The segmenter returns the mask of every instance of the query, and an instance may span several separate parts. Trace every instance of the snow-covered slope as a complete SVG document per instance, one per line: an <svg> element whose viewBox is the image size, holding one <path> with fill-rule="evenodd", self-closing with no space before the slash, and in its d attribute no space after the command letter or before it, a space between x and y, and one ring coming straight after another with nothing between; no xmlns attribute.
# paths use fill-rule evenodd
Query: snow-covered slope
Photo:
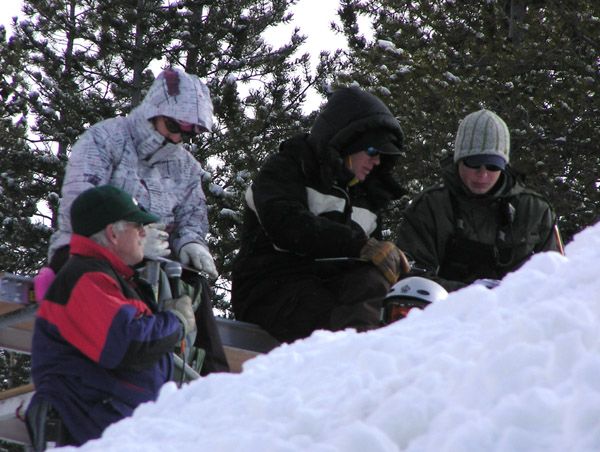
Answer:
<svg viewBox="0 0 600 452"><path fill-rule="evenodd" d="M359 334L351 330L337 333L317 332L310 338L279 349L248 362L242 375L213 375L178 390L174 384L165 385L157 402L140 406L134 416L108 428L102 439L86 443L83 450L114 451L349 451L436 451L469 452L600 451L600 224L581 232L567 248L567 258L553 252L534 256L520 271L507 276L499 287L490 291L478 285L454 293L444 302L410 314L408 318L380 330Z"/></svg>

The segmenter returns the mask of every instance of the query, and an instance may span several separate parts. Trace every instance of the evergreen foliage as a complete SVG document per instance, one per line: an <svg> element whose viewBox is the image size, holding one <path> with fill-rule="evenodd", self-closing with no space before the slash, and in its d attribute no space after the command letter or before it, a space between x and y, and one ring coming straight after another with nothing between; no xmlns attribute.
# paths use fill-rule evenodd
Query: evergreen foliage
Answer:
<svg viewBox="0 0 600 452"><path fill-rule="evenodd" d="M467 114L482 108L491 109L504 119L510 128L512 141L511 164L526 176L526 183L549 198L559 215L561 229L566 239L597 220L600 196L598 170L600 162L600 99L598 91L600 76L600 3L593 0L573 1L536 1L518 0L475 2L452 0L424 0L408 1L386 0L342 0L340 10L341 24L338 29L347 36L350 47L347 56L350 66L339 74L337 84L356 83L380 96L396 114L406 133L407 144L399 175L412 195L439 182L439 160L452 153L454 136L459 122ZM374 31L374 39L367 39L360 31L357 20L366 16ZM393 231L393 224L405 199L389 216Z"/></svg>
<svg viewBox="0 0 600 452"><path fill-rule="evenodd" d="M57 158L35 147L35 140L28 136L28 123L31 104L35 101L36 93L28 91L24 78L27 53L16 39L7 40L6 31L0 26L0 96L2 100L0 109L0 270L10 272L25 271L39 266L50 230L33 217L40 214L37 205L40 200L46 197L49 187L42 173L37 171L53 163Z"/></svg>
<svg viewBox="0 0 600 452"><path fill-rule="evenodd" d="M215 107L216 127L208 137L202 136L189 149L207 170L204 185L208 200L211 231L209 242L223 277L219 281L216 305L227 313L227 277L233 255L237 249L237 232L244 189L266 155L275 151L283 138L302 129L307 124L301 109L308 89L321 81L326 63L314 77L306 55L297 55L304 38L295 29L286 45L274 47L262 40L261 33L268 28L290 21L288 10L295 0L239 0L207 3L195 0L165 1L159 0L25 0L22 17L10 38L0 29L0 91L3 101L0 109L0 271L33 275L44 263L50 234L56 226L59 196L64 170L72 145L89 126L104 119L125 114L140 102L160 66L173 65L200 76L209 86ZM5 376L4 387L10 387L29 380L29 357L1 352L0 368ZM14 377L15 372L24 373L23 381Z"/></svg>
<svg viewBox="0 0 600 452"><path fill-rule="evenodd" d="M4 34L0 56L5 69L2 76L3 99L7 99L2 111L2 146L7 149L2 154L3 223L7 225L0 236L2 270L32 274L43 264L50 234L56 223L58 202L64 169L72 145L87 127L106 118L125 114L140 101L161 66L174 65L200 76L209 86L215 109L216 125L214 130L190 145L190 150L206 169L205 185L212 231L209 242L223 276L218 285L226 290L231 260L237 247L237 228L245 186L267 154L275 151L283 138L307 126L301 108L309 88L321 82L326 65L314 76L307 55L298 55L298 49L305 39L295 29L286 45L275 47L264 41L261 35L267 29L290 21L288 10L295 0L240 0L208 3L196 0L165 1L156 0L25 0L22 16L9 42Z"/></svg>
<svg viewBox="0 0 600 452"><path fill-rule="evenodd" d="M31 365L30 355L21 354L0 349L0 391L2 391L16 387L22 386L30 383ZM0 450L8 452L20 452L26 450L21 444L15 444L0 440Z"/></svg>
<svg viewBox="0 0 600 452"><path fill-rule="evenodd" d="M4 350L0 350L0 369L2 369L0 385L0 391L27 384L30 380L30 361L27 355L11 352Z"/></svg>

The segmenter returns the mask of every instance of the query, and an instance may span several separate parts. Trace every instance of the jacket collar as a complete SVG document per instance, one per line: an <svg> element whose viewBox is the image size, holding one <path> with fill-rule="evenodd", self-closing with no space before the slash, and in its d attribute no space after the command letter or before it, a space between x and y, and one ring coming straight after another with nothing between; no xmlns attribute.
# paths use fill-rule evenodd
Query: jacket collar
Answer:
<svg viewBox="0 0 600 452"><path fill-rule="evenodd" d="M92 240L84 236L72 233L70 244L70 254L75 255L79 255L107 261L117 273L127 279L134 275L134 270L126 264L115 254L106 248L98 244Z"/></svg>
<svg viewBox="0 0 600 452"><path fill-rule="evenodd" d="M150 166L156 162L166 160L175 153L180 152L186 152L181 145L168 142L161 134L157 132L150 120L144 118L143 106L139 106L130 113L127 117L129 132L133 140L134 145L140 161L145 163Z"/></svg>

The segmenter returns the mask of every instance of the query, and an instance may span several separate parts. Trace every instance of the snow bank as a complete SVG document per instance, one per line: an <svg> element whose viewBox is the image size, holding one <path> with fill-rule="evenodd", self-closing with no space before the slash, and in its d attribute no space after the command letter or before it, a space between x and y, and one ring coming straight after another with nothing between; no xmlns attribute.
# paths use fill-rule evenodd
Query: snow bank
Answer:
<svg viewBox="0 0 600 452"><path fill-rule="evenodd" d="M178 390L173 383L165 385L157 402L140 406L134 416L108 428L102 439L83 445L83 451L151 451L328 451L371 452L386 451L437 452L600 451L600 271L600 224L582 231L567 248L567 258L553 252L534 256L521 270L506 277L498 288L491 290L476 285L453 293L446 301L412 313L404 320L375 331L359 334L351 330L335 333L320 331L307 339L286 345L246 363L243 374L212 375Z"/></svg>

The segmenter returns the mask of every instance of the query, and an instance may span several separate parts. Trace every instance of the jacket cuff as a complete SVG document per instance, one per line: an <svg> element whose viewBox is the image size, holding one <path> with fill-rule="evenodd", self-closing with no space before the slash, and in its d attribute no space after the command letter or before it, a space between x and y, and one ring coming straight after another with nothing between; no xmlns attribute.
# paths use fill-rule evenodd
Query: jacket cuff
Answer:
<svg viewBox="0 0 600 452"><path fill-rule="evenodd" d="M363 247L367 242L369 238L363 238L365 239L360 239L353 242L350 247L350 252L349 257L360 257L360 252Z"/></svg>

